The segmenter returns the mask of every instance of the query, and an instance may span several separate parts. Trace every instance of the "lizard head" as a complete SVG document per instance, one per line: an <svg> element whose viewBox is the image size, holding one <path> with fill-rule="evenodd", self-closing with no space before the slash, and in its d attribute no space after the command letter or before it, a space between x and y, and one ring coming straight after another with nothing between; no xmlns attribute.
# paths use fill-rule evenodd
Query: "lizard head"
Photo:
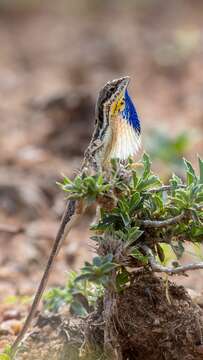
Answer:
<svg viewBox="0 0 203 360"><path fill-rule="evenodd" d="M113 158L117 158L121 160L125 160L130 156L135 155L140 146L140 122L134 105L128 93L127 88L130 80L127 76L109 82L101 89L96 106L96 111L95 138L99 139L102 145L103 150L102 151L104 162L108 161Z"/></svg>

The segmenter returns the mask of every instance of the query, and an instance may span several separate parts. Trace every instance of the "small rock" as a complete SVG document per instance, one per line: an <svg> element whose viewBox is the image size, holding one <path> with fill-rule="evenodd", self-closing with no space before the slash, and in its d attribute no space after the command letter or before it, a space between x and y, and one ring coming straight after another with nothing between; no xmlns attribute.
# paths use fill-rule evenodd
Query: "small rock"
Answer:
<svg viewBox="0 0 203 360"><path fill-rule="evenodd" d="M187 289L187 291L189 295L192 299L193 302L198 305L202 308L203 308L203 294L201 293L199 293L191 289Z"/></svg>
<svg viewBox="0 0 203 360"><path fill-rule="evenodd" d="M13 319L18 319L18 321L21 317L21 315L19 311L14 309L10 309L6 311L5 311L3 315L3 321L5 321Z"/></svg>
<svg viewBox="0 0 203 360"><path fill-rule="evenodd" d="M203 354L203 344L196 346L196 350L199 354Z"/></svg>
<svg viewBox="0 0 203 360"><path fill-rule="evenodd" d="M8 320L1 323L0 329L0 333L2 331L6 331L8 333L13 335L17 335L20 331L22 327L22 323L20 321L12 319L13 320Z"/></svg>

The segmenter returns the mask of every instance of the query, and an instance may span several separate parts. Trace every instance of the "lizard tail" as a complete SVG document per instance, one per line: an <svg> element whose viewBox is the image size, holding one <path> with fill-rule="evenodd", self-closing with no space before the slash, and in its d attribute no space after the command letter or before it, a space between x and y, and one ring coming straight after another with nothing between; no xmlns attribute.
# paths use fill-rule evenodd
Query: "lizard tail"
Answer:
<svg viewBox="0 0 203 360"><path fill-rule="evenodd" d="M26 319L21 331L14 342L11 348L11 352L14 356L18 347L27 331L36 313L37 308L41 299L49 277L51 269L53 265L55 259L60 249L62 243L65 239L70 230L75 222L80 216L76 210L76 201L71 199L68 203L61 222L54 244L48 259L44 273L37 290L34 299L29 313Z"/></svg>

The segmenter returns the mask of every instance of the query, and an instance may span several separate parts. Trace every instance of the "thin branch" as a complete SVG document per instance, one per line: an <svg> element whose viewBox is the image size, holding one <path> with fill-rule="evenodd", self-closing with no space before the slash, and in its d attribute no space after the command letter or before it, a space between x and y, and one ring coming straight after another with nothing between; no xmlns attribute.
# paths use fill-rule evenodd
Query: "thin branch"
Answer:
<svg viewBox="0 0 203 360"><path fill-rule="evenodd" d="M160 187L154 188L147 191L145 192L148 193L154 193L166 191L170 191L175 190L179 188L186 188L186 185L184 184L180 184L176 186L168 185L164 185Z"/></svg>
<svg viewBox="0 0 203 360"><path fill-rule="evenodd" d="M183 211L182 213L178 215L171 218L160 221L154 220L136 220L136 223L138 223L138 225L143 225L145 227L151 227L158 228L168 226L173 224L177 224L179 222L184 218L185 214Z"/></svg>
<svg viewBox="0 0 203 360"><path fill-rule="evenodd" d="M171 275L184 273L184 272L192 270L201 269L203 269L203 262L195 263L191 263L186 265L175 267L167 267L163 266L156 262L156 260L152 253L151 249L149 248L145 245L143 245L142 248L148 256L149 262L150 265L152 270L155 272L163 272Z"/></svg>

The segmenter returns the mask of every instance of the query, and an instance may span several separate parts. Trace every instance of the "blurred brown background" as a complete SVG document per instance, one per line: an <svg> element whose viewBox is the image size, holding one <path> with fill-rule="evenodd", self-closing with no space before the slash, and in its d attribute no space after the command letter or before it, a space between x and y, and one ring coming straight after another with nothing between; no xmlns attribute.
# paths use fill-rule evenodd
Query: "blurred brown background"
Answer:
<svg viewBox="0 0 203 360"><path fill-rule="evenodd" d="M0 239L0 297L2 301L13 295L24 294L33 294L43 271L64 207L63 196L55 184L62 172L69 176L74 176L78 168L93 127L95 102L99 90L108 80L125 75L131 75L130 93L135 102L142 123L144 148L152 155L154 167L166 181L172 169L182 175L182 164L180 159L185 156L197 165L196 154L203 156L203 27L203 1L164 1L158 0L114 1L84 0L78 1L0 0L0 148L0 223L7 227L12 226L9 232L3 230L1 224ZM92 257L93 250L88 238L88 224L93 217L88 213L81 222L71 233L58 257L56 265L51 277L50 285L63 284L69 269L78 269L84 260ZM202 290L199 271L179 281L196 290ZM24 231L18 232L19 227Z"/></svg>

